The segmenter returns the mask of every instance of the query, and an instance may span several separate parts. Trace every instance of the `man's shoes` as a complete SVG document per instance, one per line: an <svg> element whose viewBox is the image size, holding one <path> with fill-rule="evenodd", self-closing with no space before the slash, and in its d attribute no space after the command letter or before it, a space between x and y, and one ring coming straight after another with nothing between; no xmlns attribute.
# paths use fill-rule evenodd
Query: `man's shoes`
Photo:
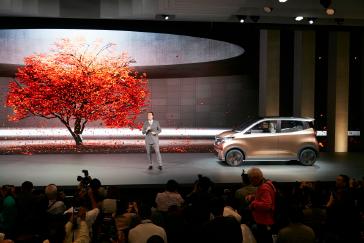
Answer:
<svg viewBox="0 0 364 243"><path fill-rule="evenodd" d="M162 166L160 165L159 167L158 165L158 169L161 171L162 170Z"/></svg>
<svg viewBox="0 0 364 243"><path fill-rule="evenodd" d="M153 166L151 165L149 165L148 170L152 170L153 168Z"/></svg>

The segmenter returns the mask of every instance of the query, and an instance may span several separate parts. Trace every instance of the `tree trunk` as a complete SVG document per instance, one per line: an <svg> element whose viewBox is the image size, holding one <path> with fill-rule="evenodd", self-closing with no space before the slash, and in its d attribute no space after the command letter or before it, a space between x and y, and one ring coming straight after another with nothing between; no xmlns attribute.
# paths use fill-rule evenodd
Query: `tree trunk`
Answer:
<svg viewBox="0 0 364 243"><path fill-rule="evenodd" d="M82 141L83 143L81 136L81 120L83 119L79 118L76 118L74 126L74 131L72 136L73 136L76 142L76 144L77 146L82 145Z"/></svg>

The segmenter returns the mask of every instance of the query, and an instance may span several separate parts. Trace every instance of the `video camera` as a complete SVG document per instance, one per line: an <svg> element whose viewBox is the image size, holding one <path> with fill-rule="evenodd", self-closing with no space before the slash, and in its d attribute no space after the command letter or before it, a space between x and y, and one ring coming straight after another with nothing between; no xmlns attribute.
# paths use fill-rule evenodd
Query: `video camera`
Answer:
<svg viewBox="0 0 364 243"><path fill-rule="evenodd" d="M83 178L82 176L77 176L77 181L79 181L82 188L86 188L90 185L91 181L91 176L90 178L88 170L84 170L86 169L82 170L83 175L84 174Z"/></svg>

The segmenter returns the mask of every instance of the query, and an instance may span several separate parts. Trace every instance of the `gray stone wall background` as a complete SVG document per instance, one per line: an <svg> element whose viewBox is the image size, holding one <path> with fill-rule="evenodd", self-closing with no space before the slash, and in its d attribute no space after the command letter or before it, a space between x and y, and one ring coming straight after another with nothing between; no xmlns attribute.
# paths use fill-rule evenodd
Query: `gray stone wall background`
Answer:
<svg viewBox="0 0 364 243"><path fill-rule="evenodd" d="M241 75L236 75L232 76L201 77L189 78L163 79L150 79L151 103L148 109L153 110L157 119L166 127L212 128L229 127L240 124L241 120L248 116L253 116L257 114L258 103L257 88L249 76Z"/></svg>
<svg viewBox="0 0 364 243"><path fill-rule="evenodd" d="M243 119L248 116L257 115L258 107L258 85L247 75L235 75L233 76L197 77L191 78L155 79L149 79L149 86L151 93L151 103L145 110L153 110L157 120L161 122L162 127L189 128L220 128L230 127L240 124ZM11 108L6 108L5 105L8 83L11 78L0 77L0 128L39 127L64 127L58 120L50 120L34 117L16 122L9 122L7 118L12 112ZM93 122L87 127L102 127L101 122ZM145 120L146 114L142 113L137 120L141 121Z"/></svg>

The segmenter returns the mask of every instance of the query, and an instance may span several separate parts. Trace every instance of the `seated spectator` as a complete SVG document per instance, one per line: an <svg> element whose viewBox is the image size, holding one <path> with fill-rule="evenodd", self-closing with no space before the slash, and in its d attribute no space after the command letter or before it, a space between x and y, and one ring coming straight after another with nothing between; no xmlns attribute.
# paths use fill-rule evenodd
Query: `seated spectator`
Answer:
<svg viewBox="0 0 364 243"><path fill-rule="evenodd" d="M242 232L241 230L240 223L233 217L229 216L225 217L223 216L224 206L224 201L221 197L217 197L211 200L211 210L213 217L213 219L205 224L202 229L202 233L200 237L200 242L219 243L223 242L228 243L239 243L243 242Z"/></svg>
<svg viewBox="0 0 364 243"><path fill-rule="evenodd" d="M302 222L303 214L301 210L297 207L292 206L288 211L288 215L290 223L290 224L279 231L278 236L278 243L314 243L315 241L315 235L314 231L310 227L303 224Z"/></svg>
<svg viewBox="0 0 364 243"><path fill-rule="evenodd" d="M359 212L356 206L352 192L350 191L349 184L350 178L346 175L339 175L336 179L336 185L335 190L331 191L330 197L326 205L327 209L327 226L328 230L326 239L331 242L357 242L360 236L359 223L360 223Z"/></svg>
<svg viewBox="0 0 364 243"><path fill-rule="evenodd" d="M102 204L101 209L104 214L111 214L115 215L117 211L117 205L120 198L119 193L119 191L117 187L109 187L107 190L106 198L102 201Z"/></svg>
<svg viewBox="0 0 364 243"><path fill-rule="evenodd" d="M141 223L129 231L128 240L129 243L147 243L148 239L153 236L155 235L160 236L163 240L164 243L167 243L167 238L165 230L161 227L156 225L150 220L151 216L151 207L145 204L142 204L140 211Z"/></svg>
<svg viewBox="0 0 364 243"><path fill-rule="evenodd" d="M173 206L181 207L184 202L184 200L180 194L178 192L178 183L174 180L169 180L166 185L166 187L165 191L157 194L155 201L157 206L157 210L163 212L167 212L170 207Z"/></svg>
<svg viewBox="0 0 364 243"><path fill-rule="evenodd" d="M0 231L5 233L5 235L8 235L13 236L15 229L16 223L17 211L16 204L14 196L15 194L15 190L14 186L6 185L4 185L1 189L0 193L2 194L3 202L2 200L2 205L0 213Z"/></svg>
<svg viewBox="0 0 364 243"><path fill-rule="evenodd" d="M34 240L41 235L43 235L46 230L47 217L46 212L48 203L44 195L39 195L33 194L33 183L29 181L25 181L21 186L21 192L17 195L16 202L18 214L17 215L17 235L15 241L19 241Z"/></svg>
<svg viewBox="0 0 364 243"><path fill-rule="evenodd" d="M48 200L48 206L47 213L51 215L59 215L64 213L66 209L66 207L63 201L59 200L58 199L58 193L57 186L54 184L49 184L45 189L45 194Z"/></svg>

